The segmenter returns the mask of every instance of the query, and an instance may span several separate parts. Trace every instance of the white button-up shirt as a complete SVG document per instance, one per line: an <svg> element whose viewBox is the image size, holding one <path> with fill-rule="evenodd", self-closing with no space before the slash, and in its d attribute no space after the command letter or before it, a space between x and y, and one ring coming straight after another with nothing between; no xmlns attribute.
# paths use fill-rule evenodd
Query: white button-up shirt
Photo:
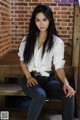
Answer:
<svg viewBox="0 0 80 120"><path fill-rule="evenodd" d="M54 35L54 39L52 40L54 40L54 44L50 52L46 52L48 51L46 50L42 59L41 60L42 50L43 46L42 45L39 49L38 46L38 39L35 45L34 54L31 60L28 64L26 64L28 68L28 69L31 73L32 70L36 70L38 72L42 72L42 74L46 74L45 70L46 71L51 71L52 62L54 64L55 70L60 69L58 68L63 68L64 66L65 61L64 58L64 44L62 40L58 37ZM24 61L23 54L26 42L26 36L24 36L21 43L20 44L18 55L20 57L20 61Z"/></svg>

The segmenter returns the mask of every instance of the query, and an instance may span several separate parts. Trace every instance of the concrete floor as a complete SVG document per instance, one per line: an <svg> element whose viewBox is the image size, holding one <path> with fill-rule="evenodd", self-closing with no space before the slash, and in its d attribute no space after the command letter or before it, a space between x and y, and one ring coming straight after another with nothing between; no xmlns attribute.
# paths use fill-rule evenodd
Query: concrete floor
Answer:
<svg viewBox="0 0 80 120"><path fill-rule="evenodd" d="M26 109L19 109L19 108L18 109L16 108L15 109L12 109L10 108L10 109L4 109L4 110L2 110L2 111L8 111L9 112L9 120L27 120L27 110ZM59 114L58 115L47 115L47 114L41 112L40 116L39 117L38 120L62 120L61 115ZM80 110L79 110L79 119L74 119L74 120L80 120ZM1 110L0 111L1 111Z"/></svg>
<svg viewBox="0 0 80 120"><path fill-rule="evenodd" d="M27 120L27 109L23 107L22 109L21 106L24 106L25 103L26 106L27 108L27 104L24 102L23 101L24 104L22 104L22 102L20 102L20 99L21 98L14 98L14 100L12 96L10 99L8 99L6 98L7 103L9 108L8 109L6 105L6 109L2 107L1 106L0 108L1 108L0 111L0 112L3 111L8 111L9 113L9 120ZM50 113L50 110L47 109L46 111L48 112L46 114L43 110L41 113L38 119L39 120L62 120L62 118L60 114L58 114L62 112L58 112L58 113L57 115L55 111L54 115L52 114L49 115L48 113ZM80 106L78 111L79 119L73 119L76 120L80 120ZM52 104L50 103L51 104L51 108L54 108L55 103L54 101L54 104ZM59 105L57 104L56 104L57 106ZM4 120L2 119L0 119L0 120ZM17 101L18 99L19 101ZM49 102L48 104L49 106ZM22 98L21 100L22 101ZM11 107L12 106L14 107Z"/></svg>
<svg viewBox="0 0 80 120"><path fill-rule="evenodd" d="M16 100L14 98L12 102L12 99L9 100L8 98L9 102L8 105L9 105L7 109L7 106L3 108L4 107L0 107L0 114L2 110L3 111L8 111L9 113L9 120L27 120L27 109L23 107L24 108L20 107L17 107L17 106L19 103L19 101L16 101L16 103L13 102ZM56 114L56 112L53 114L49 114L50 112L50 110L47 110L45 113L43 109L38 119L39 120L62 120L62 118L60 114L62 112L58 112L58 114ZM79 119L73 119L76 120L80 120L80 107L77 108L79 108L78 111ZM15 107L10 107L13 105L14 106L16 104L16 106ZM0 120L4 120L2 119L0 118ZM52 107L52 103L51 106L52 108L54 105ZM10 105L11 103L11 106Z"/></svg>

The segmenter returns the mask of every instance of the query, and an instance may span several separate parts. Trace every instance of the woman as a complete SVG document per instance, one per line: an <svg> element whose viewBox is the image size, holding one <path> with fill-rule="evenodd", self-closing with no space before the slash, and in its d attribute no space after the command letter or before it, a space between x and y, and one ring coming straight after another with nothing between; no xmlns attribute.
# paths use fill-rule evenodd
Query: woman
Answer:
<svg viewBox="0 0 80 120"><path fill-rule="evenodd" d="M28 113L27 120L37 120L43 105L45 100L47 96L49 97L58 98L62 100L62 119L65 120L73 120L74 108L74 96L75 92L74 90L69 84L65 75L64 70L64 62L65 64L64 57L64 44L62 40L58 37L57 38L57 34L54 22L53 15L53 14L49 6L43 5L42 4L35 7L35 8L32 14L29 27L29 33L23 38L19 48L18 56L20 57L20 64L25 76L21 81L21 85L23 90L27 96L29 96L32 100ZM60 81L52 79L54 78L52 74L52 65L54 65L55 69L56 72L60 80Z"/></svg>

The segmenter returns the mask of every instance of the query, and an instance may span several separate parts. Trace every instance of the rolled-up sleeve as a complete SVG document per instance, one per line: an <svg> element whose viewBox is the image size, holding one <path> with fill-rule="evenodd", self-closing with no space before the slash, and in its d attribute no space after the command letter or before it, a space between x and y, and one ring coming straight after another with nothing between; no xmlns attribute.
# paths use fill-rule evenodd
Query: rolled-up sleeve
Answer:
<svg viewBox="0 0 80 120"><path fill-rule="evenodd" d="M55 45L54 52L53 63L55 67L55 70L62 68L64 68L65 61L64 58L64 45L63 41L59 41L56 46Z"/></svg>
<svg viewBox="0 0 80 120"><path fill-rule="evenodd" d="M19 47L18 56L20 57L20 61L24 61L24 56L23 55L25 47L26 41L26 36L24 36L21 42Z"/></svg>

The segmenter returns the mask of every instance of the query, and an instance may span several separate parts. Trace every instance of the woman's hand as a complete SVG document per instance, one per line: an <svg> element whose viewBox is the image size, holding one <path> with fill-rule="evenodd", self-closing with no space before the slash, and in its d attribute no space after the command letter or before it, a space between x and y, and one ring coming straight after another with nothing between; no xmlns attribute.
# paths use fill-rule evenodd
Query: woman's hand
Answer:
<svg viewBox="0 0 80 120"><path fill-rule="evenodd" d="M75 91L69 84L67 81L65 84L64 82L63 88L64 92L66 95L66 97L70 97L74 96L76 92Z"/></svg>
<svg viewBox="0 0 80 120"><path fill-rule="evenodd" d="M30 86L31 87L33 85L38 85L38 83L36 79L34 77L30 76L31 77L27 78L27 86L29 87Z"/></svg>

